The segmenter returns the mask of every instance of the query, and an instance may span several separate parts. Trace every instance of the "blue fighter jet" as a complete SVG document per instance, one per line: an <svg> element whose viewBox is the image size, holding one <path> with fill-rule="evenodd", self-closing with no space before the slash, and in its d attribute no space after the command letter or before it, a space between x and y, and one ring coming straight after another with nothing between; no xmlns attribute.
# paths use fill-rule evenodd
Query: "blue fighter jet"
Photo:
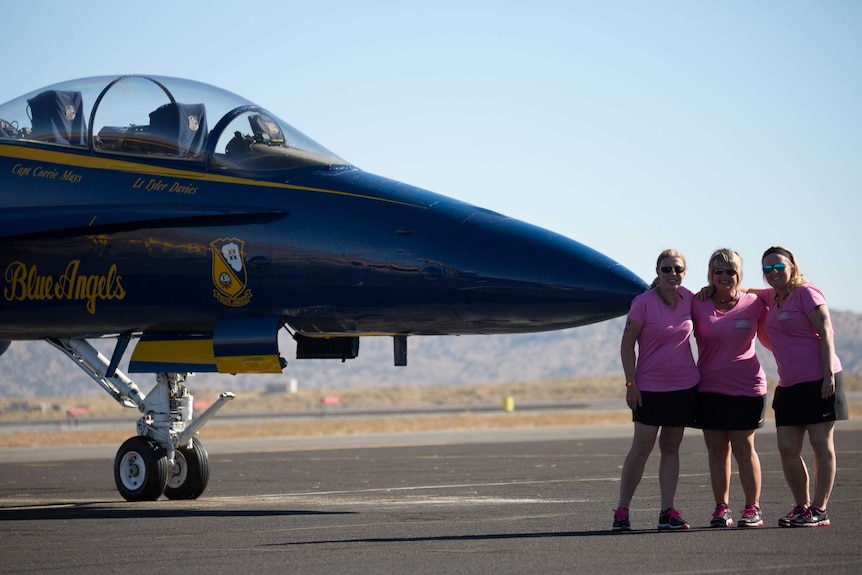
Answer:
<svg viewBox="0 0 862 575"><path fill-rule="evenodd" d="M129 75L80 79L49 86L0 105L0 354L15 340L44 340L65 354L123 406L141 411L136 434L119 447L113 474L120 494L129 501L196 498L204 492L209 478L208 457L195 433L234 395L226 392L206 411L195 418L185 378L190 372L279 373L286 367L276 337L283 328L296 340L296 359L355 359L362 336L392 337L394 365L406 365L408 337L425 335L512 334L562 329L599 322L625 314L633 297L646 289L644 282L625 267L581 243L510 217L360 170L289 125L270 111L227 91L194 81L157 76ZM156 373L156 385L146 394L126 373ZM95 338L114 338L113 352L106 357L91 344ZM119 366L131 342L135 342L124 373Z"/></svg>

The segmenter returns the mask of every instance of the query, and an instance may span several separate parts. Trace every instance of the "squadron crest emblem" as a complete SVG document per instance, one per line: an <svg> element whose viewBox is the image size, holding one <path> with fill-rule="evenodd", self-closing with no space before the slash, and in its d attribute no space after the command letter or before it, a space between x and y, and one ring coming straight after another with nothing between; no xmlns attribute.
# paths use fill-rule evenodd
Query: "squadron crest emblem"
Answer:
<svg viewBox="0 0 862 575"><path fill-rule="evenodd" d="M232 307L240 307L246 305L252 297L252 293L247 284L247 276L244 261L244 242L236 238L219 238L211 243L212 259L213 264L212 271L212 277L214 284L213 296L222 304Z"/></svg>
<svg viewBox="0 0 862 575"><path fill-rule="evenodd" d="M281 130L275 122L271 120L264 121L264 123L268 132L271 137L276 137L280 136Z"/></svg>

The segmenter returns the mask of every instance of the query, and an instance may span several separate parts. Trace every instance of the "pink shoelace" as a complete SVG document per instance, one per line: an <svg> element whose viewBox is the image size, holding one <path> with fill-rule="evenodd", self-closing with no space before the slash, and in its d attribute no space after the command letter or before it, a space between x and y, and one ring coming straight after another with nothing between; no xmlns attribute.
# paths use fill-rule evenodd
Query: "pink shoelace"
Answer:
<svg viewBox="0 0 862 575"><path fill-rule="evenodd" d="M747 519L751 519L759 512L759 508L755 506L746 506L742 513L742 518Z"/></svg>
<svg viewBox="0 0 862 575"><path fill-rule="evenodd" d="M806 509L796 504L789 513L784 518L790 519L795 517L800 516L805 513Z"/></svg>

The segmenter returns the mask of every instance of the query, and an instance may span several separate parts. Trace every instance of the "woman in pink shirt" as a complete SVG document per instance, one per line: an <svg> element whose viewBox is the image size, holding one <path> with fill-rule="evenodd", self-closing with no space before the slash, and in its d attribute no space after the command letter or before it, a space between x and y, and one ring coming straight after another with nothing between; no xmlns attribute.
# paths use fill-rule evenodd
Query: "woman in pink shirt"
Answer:
<svg viewBox="0 0 862 575"><path fill-rule="evenodd" d="M742 291L738 287L742 278L743 260L736 251L725 248L715 251L710 258L708 268L708 284L705 299L696 298L692 305L695 338L697 343L700 380L698 391L697 427L702 428L707 449L711 481L716 507L710 522L710 527L732 527L733 521L729 505L731 470L731 450L736 460L745 503L738 527L761 527L763 523L759 500L761 488L761 470L759 457L755 449L755 430L763 425L767 387L765 374L756 355L755 338L758 334L765 340L764 325L766 306L755 294Z"/></svg>
<svg viewBox="0 0 862 575"><path fill-rule="evenodd" d="M613 531L630 531L629 506L643 475L646 463L658 437L660 450L659 481L661 500L658 530L690 529L673 505L679 477L679 447L682 441L685 427L694 425L699 375L693 356L690 341L693 328L691 313L693 294L681 285L685 276L686 262L682 254L675 250L665 250L658 257L656 267L657 277L651 289L633 299L621 342L621 358L626 380L626 402L633 412L634 437L622 471L618 505L614 512Z"/></svg>
<svg viewBox="0 0 862 575"><path fill-rule="evenodd" d="M848 418L840 362L834 351L834 334L825 298L818 288L805 279L792 253L783 247L769 247L762 256L763 274L770 288L759 290L759 296L769 307L766 319L766 327L778 369L779 381L773 400L779 452L785 477L795 500L793 510L778 521L781 527L808 527L827 526L831 523L825 509L834 484L836 469L836 459L833 436L835 421ZM806 432L814 454L814 498L810 499L808 470L801 453Z"/></svg>

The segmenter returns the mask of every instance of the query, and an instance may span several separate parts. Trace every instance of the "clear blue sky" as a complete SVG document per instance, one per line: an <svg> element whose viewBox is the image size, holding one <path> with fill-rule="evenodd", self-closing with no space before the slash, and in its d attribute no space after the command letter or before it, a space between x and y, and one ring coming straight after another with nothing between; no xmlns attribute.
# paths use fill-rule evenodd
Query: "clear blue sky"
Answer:
<svg viewBox="0 0 862 575"><path fill-rule="evenodd" d="M862 301L854 295L862 280L858 223L862 209L862 2L834 0L615 1L545 0L327 1L149 2L12 0L5 3L0 102L65 79L106 74L144 73L186 77L224 87L269 109L327 147L363 169L458 198L560 232L604 252L651 281L657 254L666 247L677 247L689 258L688 286L695 290L706 281L706 260L715 247L733 247L745 257L745 285L762 286L758 259L765 248L778 243L794 251L807 277L822 288L832 309L862 312Z"/></svg>

